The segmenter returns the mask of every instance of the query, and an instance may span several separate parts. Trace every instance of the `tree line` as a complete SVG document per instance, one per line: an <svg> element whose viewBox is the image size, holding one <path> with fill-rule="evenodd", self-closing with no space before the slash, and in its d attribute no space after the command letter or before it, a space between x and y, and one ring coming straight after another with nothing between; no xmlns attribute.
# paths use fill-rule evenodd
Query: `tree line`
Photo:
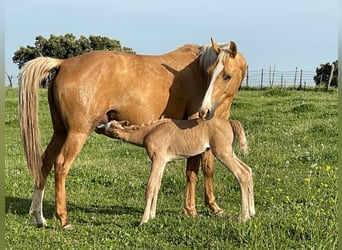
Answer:
<svg viewBox="0 0 342 250"><path fill-rule="evenodd" d="M29 45L20 47L14 54L12 58L13 62L18 65L19 69L28 61L37 57L42 56L46 56L58 58L63 59L73 57L89 51L98 50L121 51L132 53L136 53L131 48L127 47L121 47L120 41L106 37L97 35L90 35L89 37L81 36L77 39L72 33L70 33L63 35L52 35L48 38L38 35L35 39L34 46Z"/></svg>

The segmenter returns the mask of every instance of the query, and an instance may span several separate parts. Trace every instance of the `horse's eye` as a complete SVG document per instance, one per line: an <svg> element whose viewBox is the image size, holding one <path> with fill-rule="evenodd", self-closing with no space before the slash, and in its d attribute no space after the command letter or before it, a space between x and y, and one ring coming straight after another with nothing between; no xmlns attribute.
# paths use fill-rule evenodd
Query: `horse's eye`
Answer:
<svg viewBox="0 0 342 250"><path fill-rule="evenodd" d="M224 74L223 77L224 82L225 81L229 81L231 79L231 75L229 74Z"/></svg>

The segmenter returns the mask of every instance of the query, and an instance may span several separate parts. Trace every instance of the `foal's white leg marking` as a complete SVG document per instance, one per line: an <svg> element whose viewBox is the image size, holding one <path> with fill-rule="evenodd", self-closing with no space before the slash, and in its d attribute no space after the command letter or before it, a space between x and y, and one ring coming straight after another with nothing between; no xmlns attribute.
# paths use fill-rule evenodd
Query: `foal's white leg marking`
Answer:
<svg viewBox="0 0 342 250"><path fill-rule="evenodd" d="M43 190L39 190L35 188L33 193L31 206L30 209L30 215L34 217L36 226L40 227L44 227L47 225L46 222L45 218L43 216L43 204L44 188Z"/></svg>

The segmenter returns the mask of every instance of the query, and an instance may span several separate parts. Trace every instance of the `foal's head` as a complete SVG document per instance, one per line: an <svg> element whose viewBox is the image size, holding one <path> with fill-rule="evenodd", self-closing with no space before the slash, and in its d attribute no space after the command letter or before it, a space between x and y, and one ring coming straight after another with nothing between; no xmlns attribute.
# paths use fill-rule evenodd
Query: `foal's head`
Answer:
<svg viewBox="0 0 342 250"><path fill-rule="evenodd" d="M120 138L120 136L122 133L123 132L129 132L135 130L139 128L137 125L130 125L129 127L129 122L127 121L119 121L113 120L111 121L100 125L95 128L95 131L100 134L103 134L112 138Z"/></svg>
<svg viewBox="0 0 342 250"><path fill-rule="evenodd" d="M211 46L209 45L202 47L202 52L200 62L202 69L206 71L208 75L208 87L201 106L199 110L199 114L201 118L208 119L212 118L215 112L216 108L222 104L226 100L233 96L238 89L245 75L246 69L246 62L242 55L238 52L236 44L232 41L226 44L219 45L211 38Z"/></svg>

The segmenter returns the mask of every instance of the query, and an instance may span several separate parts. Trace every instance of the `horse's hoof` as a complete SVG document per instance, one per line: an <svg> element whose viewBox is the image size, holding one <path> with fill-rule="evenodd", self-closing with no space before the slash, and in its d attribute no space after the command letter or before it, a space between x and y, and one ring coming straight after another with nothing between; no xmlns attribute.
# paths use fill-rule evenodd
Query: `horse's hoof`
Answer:
<svg viewBox="0 0 342 250"><path fill-rule="evenodd" d="M218 210L213 212L213 215L218 216L224 216L225 214L224 210L220 209Z"/></svg>
<svg viewBox="0 0 342 250"><path fill-rule="evenodd" d="M191 217L196 218L198 215L196 210L184 209L184 213L187 217Z"/></svg>
<svg viewBox="0 0 342 250"><path fill-rule="evenodd" d="M47 223L45 222L41 223L36 224L36 228L47 228Z"/></svg>

